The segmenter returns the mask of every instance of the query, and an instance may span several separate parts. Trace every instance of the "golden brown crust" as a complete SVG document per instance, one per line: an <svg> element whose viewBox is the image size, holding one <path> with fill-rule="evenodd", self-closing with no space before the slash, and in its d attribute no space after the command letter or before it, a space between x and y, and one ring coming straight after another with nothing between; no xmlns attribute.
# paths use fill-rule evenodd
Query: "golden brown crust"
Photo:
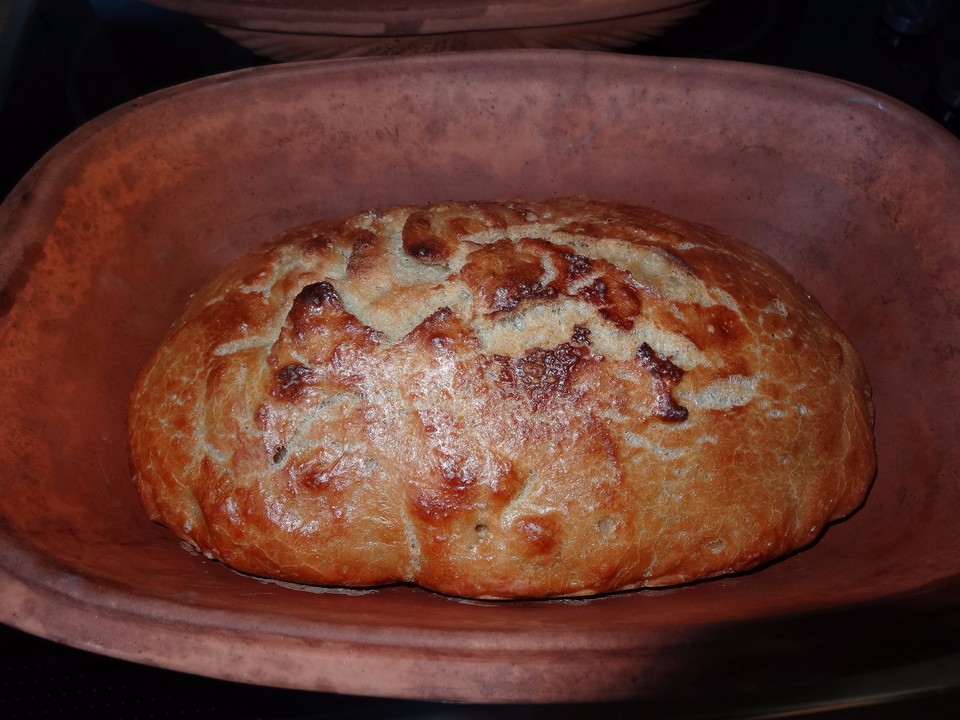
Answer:
<svg viewBox="0 0 960 720"><path fill-rule="evenodd" d="M871 401L862 362L848 340L799 285L761 253L715 232L642 208L571 198L537 203L462 203L390 209L300 228L233 264L197 294L141 376L131 403L131 456L137 484L149 514L210 556L249 573L314 584L365 585L405 581L455 595L475 597L546 597L671 584L750 568L813 541L827 523L850 513L863 500L874 472Z"/></svg>

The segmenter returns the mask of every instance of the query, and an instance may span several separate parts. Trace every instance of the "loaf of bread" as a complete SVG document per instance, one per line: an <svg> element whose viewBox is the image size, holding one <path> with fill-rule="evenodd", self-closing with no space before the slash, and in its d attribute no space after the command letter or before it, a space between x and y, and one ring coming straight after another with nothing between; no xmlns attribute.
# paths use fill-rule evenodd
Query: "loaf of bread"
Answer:
<svg viewBox="0 0 960 720"><path fill-rule="evenodd" d="M131 402L130 446L134 478L148 513L201 552L245 573L313 585L354 586L407 583L462 597L501 598L572 596L679 583L749 569L813 542L828 523L851 513L864 500L875 471L870 392L861 359L846 337L796 281L761 252L710 229L649 209L568 197L544 202L456 203L379 210L296 229L233 263L196 294L141 374Z"/></svg>

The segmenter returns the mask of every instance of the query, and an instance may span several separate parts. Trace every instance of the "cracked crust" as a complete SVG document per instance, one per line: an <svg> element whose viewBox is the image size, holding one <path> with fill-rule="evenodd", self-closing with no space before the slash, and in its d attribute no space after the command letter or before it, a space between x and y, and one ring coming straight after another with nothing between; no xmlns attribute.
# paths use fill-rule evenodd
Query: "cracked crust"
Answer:
<svg viewBox="0 0 960 720"><path fill-rule="evenodd" d="M812 542L828 522L849 514L862 502L875 471L870 393L860 357L841 332L795 281L759 252L715 232L647 209L574 198L535 203L452 203L428 207L398 207L300 228L232 264L195 296L139 378L131 403L130 445L135 480L149 515L207 554L241 571L300 583L354 586L408 582L453 595L496 598L578 595L679 583L750 568Z"/></svg>

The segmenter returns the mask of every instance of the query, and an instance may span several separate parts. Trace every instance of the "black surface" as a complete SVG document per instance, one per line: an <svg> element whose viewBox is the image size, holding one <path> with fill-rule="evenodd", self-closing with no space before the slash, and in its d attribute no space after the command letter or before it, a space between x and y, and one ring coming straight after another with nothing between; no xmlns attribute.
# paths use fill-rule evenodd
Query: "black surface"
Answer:
<svg viewBox="0 0 960 720"><path fill-rule="evenodd" d="M578 705L473 705L357 697L253 686L196 676L130 663L52 643L0 624L0 717L15 720L33 718L120 718L138 720L157 718L203 718L207 720L287 720L312 718L331 720L571 720L575 718L637 718L673 720L685 719L804 717L826 720L898 720L902 718L922 718L926 720L954 720L960 716L960 688L942 690L921 689L892 697L880 697L899 686L882 675L875 681L818 688L784 697L759 689L752 698L727 698L707 703L679 697L673 702L598 703Z"/></svg>
<svg viewBox="0 0 960 720"><path fill-rule="evenodd" d="M960 718L960 647L952 657L946 677L957 667L955 683L924 683L924 672L930 667L943 676L945 666L919 665L897 677L895 688L889 673L788 698L764 693L710 706L685 703L682 697L670 706L643 703L582 706L474 706L350 697L247 686L142 666L70 648L0 625L0 718L82 717L119 718L430 718L436 720L601 717L821 717L839 720L870 718ZM86 121L129 99L198 77L261 64L265 62L188 17L129 0L0 0L0 198L50 147ZM717 0L693 20L634 50L638 53L748 61L806 70L853 81L893 96L913 106L958 134L958 83L960 56L960 3L884 0ZM924 29L925 11L938 10L934 23ZM923 34L897 33L919 27Z"/></svg>
<svg viewBox="0 0 960 720"><path fill-rule="evenodd" d="M27 17L22 31L0 40L0 114L0 197L5 196L16 182L49 147L84 122L125 101L155 90L202 76L257 65L265 62L191 18L133 0L5 0L12 9L5 15ZM905 101L960 134L960 110L950 107L940 96L956 103L960 98L960 4L955 0L716 0L698 15L654 41L635 48L638 53L748 61L812 71L866 85ZM904 14L887 10L888 4L921 12L928 7L938 9L936 22L922 35L900 35L891 29L891 18ZM18 25L15 18L6 17L8 27Z"/></svg>

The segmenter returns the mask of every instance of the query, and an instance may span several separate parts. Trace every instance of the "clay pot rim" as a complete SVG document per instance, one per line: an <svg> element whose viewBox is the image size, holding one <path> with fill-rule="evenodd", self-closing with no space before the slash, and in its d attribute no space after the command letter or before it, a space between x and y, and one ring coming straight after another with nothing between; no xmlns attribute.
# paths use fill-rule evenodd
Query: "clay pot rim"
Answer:
<svg viewBox="0 0 960 720"><path fill-rule="evenodd" d="M581 2L564 7L559 19L556 6L511 0L491 0L480 3L467 0L433 0L399 4L388 2L353 3L348 0L318 5L310 0L281 0L266 2L255 0L150 0L151 4L198 17L215 26L255 31L353 37L408 37L449 33L561 27L636 17L670 11L688 11L692 14L710 0L605 0Z"/></svg>

